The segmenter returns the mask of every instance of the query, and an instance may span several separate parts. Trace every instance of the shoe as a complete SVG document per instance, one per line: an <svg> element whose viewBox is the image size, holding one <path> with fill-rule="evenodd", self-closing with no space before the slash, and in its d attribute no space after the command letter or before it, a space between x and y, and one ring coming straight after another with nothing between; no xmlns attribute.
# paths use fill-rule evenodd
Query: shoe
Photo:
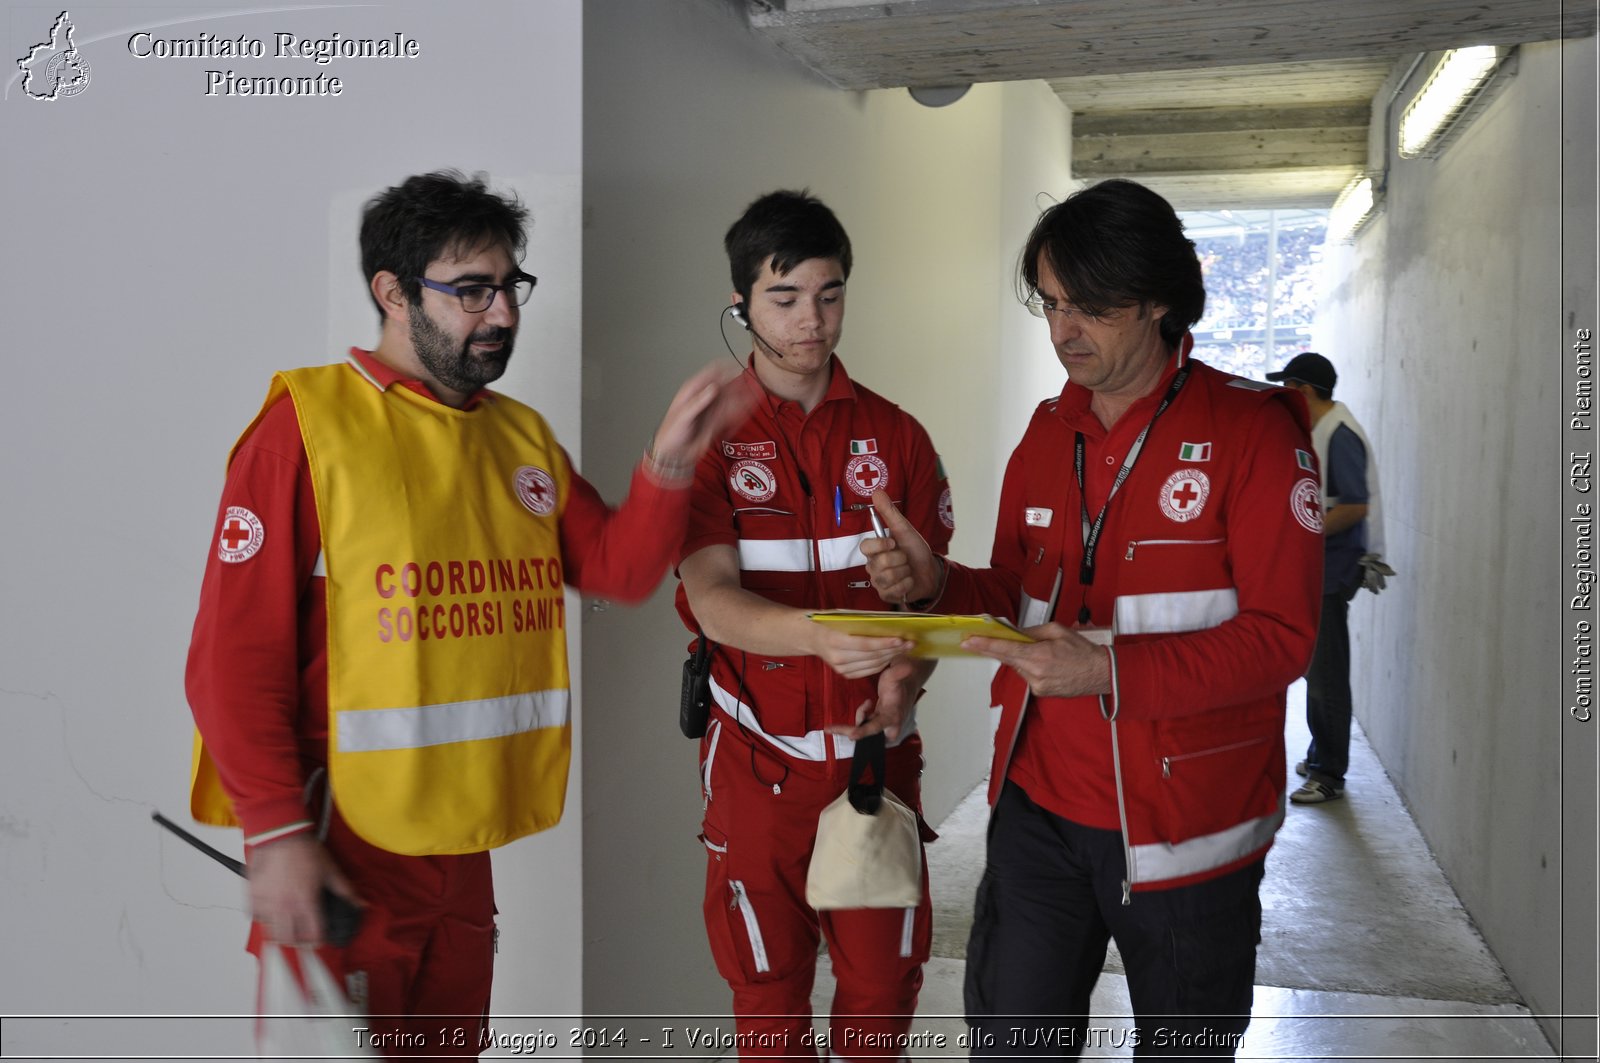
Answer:
<svg viewBox="0 0 1600 1063"><path fill-rule="evenodd" d="M1295 764L1294 769L1295 774L1301 777L1308 777L1308 772L1307 763L1304 759Z"/></svg>
<svg viewBox="0 0 1600 1063"><path fill-rule="evenodd" d="M1290 795L1290 801L1297 804L1313 804L1322 803L1342 798L1342 791L1317 780L1308 779L1308 781Z"/></svg>

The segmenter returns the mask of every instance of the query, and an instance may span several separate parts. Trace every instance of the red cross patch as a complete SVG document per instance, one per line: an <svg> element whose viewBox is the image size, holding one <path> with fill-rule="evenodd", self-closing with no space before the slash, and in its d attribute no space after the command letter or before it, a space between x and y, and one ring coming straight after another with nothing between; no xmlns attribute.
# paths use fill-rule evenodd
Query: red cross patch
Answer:
<svg viewBox="0 0 1600 1063"><path fill-rule="evenodd" d="M514 486L517 497L528 510L538 516L547 516L554 512L558 503L558 491L554 480L545 470L532 466L521 466L514 473Z"/></svg>
<svg viewBox="0 0 1600 1063"><path fill-rule="evenodd" d="M889 470L887 464L875 454L863 454L852 458L846 466L844 481L853 492L865 498L870 498L876 489L889 490Z"/></svg>
<svg viewBox="0 0 1600 1063"><path fill-rule="evenodd" d="M1207 474L1196 468L1183 468L1168 477L1161 490L1159 501L1163 514L1175 522L1184 523L1199 517L1209 496L1210 484Z"/></svg>
<svg viewBox="0 0 1600 1063"><path fill-rule="evenodd" d="M1309 531L1319 535L1323 534L1323 515L1320 489L1316 481L1310 478L1303 478L1295 483L1291 490L1290 507L1293 515L1298 523Z"/></svg>
<svg viewBox="0 0 1600 1063"><path fill-rule="evenodd" d="M259 551L264 541L264 526L258 517L246 507L231 506L225 511L218 537L217 555L220 560L227 563L238 563L247 560Z"/></svg>

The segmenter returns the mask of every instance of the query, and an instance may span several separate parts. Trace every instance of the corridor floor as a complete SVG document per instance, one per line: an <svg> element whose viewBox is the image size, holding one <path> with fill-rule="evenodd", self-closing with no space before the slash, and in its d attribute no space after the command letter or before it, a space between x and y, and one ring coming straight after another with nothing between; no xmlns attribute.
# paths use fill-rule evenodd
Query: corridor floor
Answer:
<svg viewBox="0 0 1600 1063"><path fill-rule="evenodd" d="M1353 734L1346 798L1320 806L1292 806L1268 860L1263 891L1263 941L1258 957L1253 1019L1237 1058L1281 1061L1554 1059L1554 1053L1462 908L1358 726ZM935 910L934 945L912 1034L922 1036L913 1059L963 1058L962 984L966 935L983 858L986 781L938 827L941 840L927 849ZM1082 1058L1132 1058L1130 1009L1125 981L1114 948L1095 992L1089 1047ZM1306 748L1303 682L1290 689L1287 741L1291 764ZM816 1014L825 1016L833 987L823 962L814 996Z"/></svg>

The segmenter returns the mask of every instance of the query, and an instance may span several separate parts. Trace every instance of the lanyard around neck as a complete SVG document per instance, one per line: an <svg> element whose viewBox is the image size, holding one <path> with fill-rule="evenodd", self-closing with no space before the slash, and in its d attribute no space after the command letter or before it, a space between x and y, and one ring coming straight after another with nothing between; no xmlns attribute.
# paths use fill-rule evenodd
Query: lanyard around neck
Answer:
<svg viewBox="0 0 1600 1063"><path fill-rule="evenodd" d="M1083 551L1079 575L1080 586L1086 588L1093 584L1097 550L1111 501L1131 472L1155 423L1172 403L1186 382L1191 369L1186 365L1178 370L1162 400L1130 449L1097 516L1091 522L1087 505L1085 485L1085 463L1086 441L1081 431L1075 435L1074 464L1080 499ZM1081 624L1089 621L1089 612L1086 600L1081 603L1078 618Z"/></svg>

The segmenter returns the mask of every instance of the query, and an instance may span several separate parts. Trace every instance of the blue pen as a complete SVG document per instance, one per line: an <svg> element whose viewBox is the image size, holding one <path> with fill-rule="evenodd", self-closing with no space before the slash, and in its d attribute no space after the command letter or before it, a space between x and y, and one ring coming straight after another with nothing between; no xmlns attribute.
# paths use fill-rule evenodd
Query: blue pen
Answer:
<svg viewBox="0 0 1600 1063"><path fill-rule="evenodd" d="M842 525L842 495L840 486L836 485L835 490L834 506L836 527Z"/></svg>

